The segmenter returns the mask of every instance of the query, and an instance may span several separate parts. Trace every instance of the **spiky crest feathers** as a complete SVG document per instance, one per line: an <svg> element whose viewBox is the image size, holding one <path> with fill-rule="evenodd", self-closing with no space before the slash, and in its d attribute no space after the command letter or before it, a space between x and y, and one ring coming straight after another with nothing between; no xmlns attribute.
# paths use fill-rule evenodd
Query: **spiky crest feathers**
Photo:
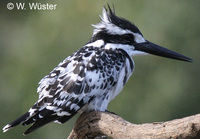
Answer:
<svg viewBox="0 0 200 139"><path fill-rule="evenodd" d="M100 15L101 22L95 25L91 25L96 29L94 29L93 36L99 32L102 31L107 31L107 33L112 34L118 34L118 35L130 33L137 33L141 35L142 37L142 33L140 31L134 24L127 20L123 18L116 16L114 9L114 5L112 10L109 5L107 6L108 8L108 10L105 6L103 7L102 16Z"/></svg>

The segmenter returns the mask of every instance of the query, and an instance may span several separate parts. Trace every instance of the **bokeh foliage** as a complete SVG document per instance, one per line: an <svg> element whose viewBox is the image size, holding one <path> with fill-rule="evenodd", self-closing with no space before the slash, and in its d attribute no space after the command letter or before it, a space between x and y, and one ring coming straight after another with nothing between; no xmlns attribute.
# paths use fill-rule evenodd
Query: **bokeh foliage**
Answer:
<svg viewBox="0 0 200 139"><path fill-rule="evenodd" d="M77 0L56 1L50 0L44 0L40 3L48 3L57 4L56 10L48 11L15 10L10 11L6 8L7 0L1 0L0 5L0 106L1 112L0 125L1 129L5 125L24 113L31 107L38 98L38 94L36 93L37 83L66 57L81 47L88 41L92 34L93 28L89 25L96 24L99 20L99 16L102 11L102 6L108 3L115 5L116 14L129 20L134 22L140 29L144 36L149 40L155 43L183 54L194 59L194 63L189 63L166 59L153 56L133 57L136 65L135 72L120 95L110 103L109 110L114 112L131 122L135 123L156 122L169 120L195 114L200 113L200 65L199 61L200 43L200 1L194 0L169 0L165 1L155 0L100 0L89 0L85 1ZM20 126L6 133L0 133L0 138L26 138L30 139L34 138L66 138L73 127L73 125L78 115L65 124L60 125L52 123L25 137L22 134L27 127ZM30 2L41 2L39 1L28 1L24 0L19 2L24 2L27 4Z"/></svg>

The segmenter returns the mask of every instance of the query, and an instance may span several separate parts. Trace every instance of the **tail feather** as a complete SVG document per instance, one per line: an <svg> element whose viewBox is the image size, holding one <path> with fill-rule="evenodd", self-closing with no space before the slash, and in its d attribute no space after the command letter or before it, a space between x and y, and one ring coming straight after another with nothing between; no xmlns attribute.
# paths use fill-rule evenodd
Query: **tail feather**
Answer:
<svg viewBox="0 0 200 139"><path fill-rule="evenodd" d="M43 110L39 112L27 120L22 123L22 125L28 125L33 123L39 120L40 119L44 118L45 117L54 113L54 111L46 109L43 109Z"/></svg>
<svg viewBox="0 0 200 139"><path fill-rule="evenodd" d="M36 122L35 120L35 123L28 129L24 132L24 135L26 135L32 132L45 125L49 123L54 121L59 123L62 124L66 122L74 116L77 112L74 113L69 116L65 116L61 117L56 114L53 114L45 116L45 118L39 119L38 118Z"/></svg>
<svg viewBox="0 0 200 139"><path fill-rule="evenodd" d="M49 109L46 108L48 107L42 106L38 106L38 103L34 103L36 104L26 113L20 117L18 119L7 125L3 128L3 132L5 132L12 128L12 127L16 126L20 124L25 125L33 124L29 129L24 132L24 135L28 134L45 125L49 123L54 121L62 124L63 123L64 123L73 117L82 106L84 105L83 100L83 99L77 103L77 100L79 99L72 100L76 103L74 103L70 101L70 104L67 104L69 103L63 104L63 108L62 106L56 107L56 106L49 107ZM77 104L80 107L76 107ZM93 97L89 99L92 100ZM62 111L57 111L60 110ZM62 107L60 108L58 107Z"/></svg>
<svg viewBox="0 0 200 139"><path fill-rule="evenodd" d="M30 113L28 112L26 113L11 123L6 125L3 129L3 132L5 132L12 128L13 127L14 127L20 124L25 121L30 117Z"/></svg>
<svg viewBox="0 0 200 139"><path fill-rule="evenodd" d="M34 123L31 127L24 132L24 135L26 135L30 133L43 126L46 124L47 124L58 119L59 118L61 118L55 114L56 115L49 115L46 117L42 119L40 119Z"/></svg>

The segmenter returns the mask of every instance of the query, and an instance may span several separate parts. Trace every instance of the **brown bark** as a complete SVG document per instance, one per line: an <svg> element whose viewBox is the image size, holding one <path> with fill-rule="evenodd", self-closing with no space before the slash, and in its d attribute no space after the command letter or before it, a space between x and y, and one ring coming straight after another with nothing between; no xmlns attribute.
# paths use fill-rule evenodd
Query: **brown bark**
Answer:
<svg viewBox="0 0 200 139"><path fill-rule="evenodd" d="M183 118L170 121L157 123L137 124L133 124L125 120L117 115L106 112L103 112L94 111L87 113L83 113L77 120L74 128L70 134L68 138L68 139L72 139L95 138L96 136L105 135L115 139L200 139L200 114L195 115Z"/></svg>

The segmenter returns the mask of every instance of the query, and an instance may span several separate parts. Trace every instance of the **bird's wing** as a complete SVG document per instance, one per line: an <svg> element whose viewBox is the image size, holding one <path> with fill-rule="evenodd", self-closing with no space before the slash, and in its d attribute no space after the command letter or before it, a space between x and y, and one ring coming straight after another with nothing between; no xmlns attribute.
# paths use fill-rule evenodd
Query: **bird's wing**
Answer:
<svg viewBox="0 0 200 139"><path fill-rule="evenodd" d="M125 59L123 54L122 54L117 51L115 52L107 50L100 50L99 48L87 47L83 47L72 55L73 56L68 57L62 62L46 76L39 82L38 92L39 94L39 99L31 109L27 113L10 124L6 125L5 131L21 123L24 125L28 125L34 123L24 134L27 134L48 123L54 121L61 123L63 123L67 121L77 113L82 107L90 102L94 98L99 95L103 94L106 90L110 90L117 82L120 71L124 65L123 64Z"/></svg>
<svg viewBox="0 0 200 139"><path fill-rule="evenodd" d="M38 89L39 95L39 100L35 105L36 109L33 108L28 111L35 111L33 116L28 120L24 122L24 126L25 125L35 122L33 126L26 131L25 134L29 133L43 125L52 121L56 121L60 123L63 123L67 121L77 113L83 106L87 104L95 97L102 94L107 90L109 90L116 84L121 67L122 69L124 59L123 55L109 50L103 51L99 49L95 50L89 47L84 47L78 51L71 56L67 58L54 69L50 74L46 76L40 81Z"/></svg>
<svg viewBox="0 0 200 139"><path fill-rule="evenodd" d="M124 58L122 54L117 51L115 52L107 50L101 50L93 48L87 47L83 47L78 51L71 56L67 58L61 63L48 75L43 78L40 82L40 86L38 87L39 97L37 104L42 110L44 107L50 110L54 110L58 115L68 115L68 113L60 113L64 110L68 109L67 111L69 112L74 109L75 111L79 110L82 106L89 102L92 97L96 94L100 93L104 90L109 89L117 82L118 76L122 67L124 62ZM74 105L78 103L80 105Z"/></svg>

